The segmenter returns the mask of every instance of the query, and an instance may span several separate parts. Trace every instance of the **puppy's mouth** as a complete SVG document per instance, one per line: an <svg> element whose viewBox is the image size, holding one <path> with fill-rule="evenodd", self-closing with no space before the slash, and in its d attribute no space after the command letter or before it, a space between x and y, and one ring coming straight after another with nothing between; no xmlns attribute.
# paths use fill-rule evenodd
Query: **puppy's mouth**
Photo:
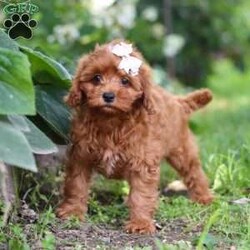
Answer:
<svg viewBox="0 0 250 250"><path fill-rule="evenodd" d="M112 112L119 111L119 109L118 108L114 106L109 104L105 104L105 105L100 106L100 109L107 112Z"/></svg>

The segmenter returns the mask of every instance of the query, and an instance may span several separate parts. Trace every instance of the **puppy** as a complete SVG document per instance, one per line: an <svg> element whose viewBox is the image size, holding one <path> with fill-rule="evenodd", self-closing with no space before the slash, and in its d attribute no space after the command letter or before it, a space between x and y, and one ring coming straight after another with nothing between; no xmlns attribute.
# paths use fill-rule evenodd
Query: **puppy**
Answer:
<svg viewBox="0 0 250 250"><path fill-rule="evenodd" d="M101 46L97 46L94 51L80 60L72 86L66 99L67 104L74 109L71 130L71 140L72 144L69 150L64 187L64 199L57 210L57 216L63 218L74 215L82 219L87 210L88 193L92 175L95 171L109 178L125 180L130 184L130 190L127 202L129 209L129 219L125 226L126 231L132 233L155 233L153 218L157 203L161 161L165 160L179 173L188 189L190 198L194 201L204 204L209 204L213 198L209 190L207 178L202 170L195 141L188 125L188 121L191 114L211 101L212 95L210 91L206 89L200 90L183 97L172 95L159 86L153 84L151 77L151 71L139 52L130 44L120 41L115 41Z"/></svg>

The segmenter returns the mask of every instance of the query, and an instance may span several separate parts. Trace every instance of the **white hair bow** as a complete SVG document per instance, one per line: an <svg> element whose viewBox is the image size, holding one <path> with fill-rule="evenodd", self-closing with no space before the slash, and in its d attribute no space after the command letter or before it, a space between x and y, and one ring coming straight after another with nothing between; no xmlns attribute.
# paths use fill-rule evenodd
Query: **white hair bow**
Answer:
<svg viewBox="0 0 250 250"><path fill-rule="evenodd" d="M116 55L122 58L122 59L119 65L118 66L119 69L122 69L127 73L133 76L137 75L142 62L141 60L135 57L130 55L132 52L133 51L132 44L128 44L121 42L120 43L115 45L111 47L111 52Z"/></svg>

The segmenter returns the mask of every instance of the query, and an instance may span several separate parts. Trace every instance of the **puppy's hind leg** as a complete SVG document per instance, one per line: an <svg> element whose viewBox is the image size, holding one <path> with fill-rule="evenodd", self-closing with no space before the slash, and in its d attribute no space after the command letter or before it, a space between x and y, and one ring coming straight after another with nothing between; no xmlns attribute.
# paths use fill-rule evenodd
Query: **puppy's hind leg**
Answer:
<svg viewBox="0 0 250 250"><path fill-rule="evenodd" d="M209 189L208 181L202 169L198 154L198 151L191 133L189 133L189 138L179 147L171 152L167 158L167 160L171 165L179 174L183 179L184 182L188 189L189 195L192 200L198 202L202 204L207 204L212 203L213 197Z"/></svg>

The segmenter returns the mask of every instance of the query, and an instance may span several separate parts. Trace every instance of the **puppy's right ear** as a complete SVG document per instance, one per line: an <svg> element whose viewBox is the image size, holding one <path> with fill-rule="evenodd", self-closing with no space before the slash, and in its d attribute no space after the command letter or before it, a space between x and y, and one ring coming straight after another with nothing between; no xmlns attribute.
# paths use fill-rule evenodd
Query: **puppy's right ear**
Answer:
<svg viewBox="0 0 250 250"><path fill-rule="evenodd" d="M81 79L81 75L84 70L86 64L87 56L83 57L79 60L76 72L76 74L72 82L72 85L67 96L64 97L64 99L65 103L69 105L70 107L74 108L80 105L83 101L83 94L81 88L80 90Z"/></svg>
<svg viewBox="0 0 250 250"><path fill-rule="evenodd" d="M80 88L79 89L79 84L75 82L77 80L74 80L72 84L72 87L71 87L69 92L68 95L64 97L64 99L65 103L69 105L70 107L74 108L80 105L81 103L82 98L82 94Z"/></svg>
<svg viewBox="0 0 250 250"><path fill-rule="evenodd" d="M100 47L99 43L96 43L95 48L95 50L98 50Z"/></svg>

